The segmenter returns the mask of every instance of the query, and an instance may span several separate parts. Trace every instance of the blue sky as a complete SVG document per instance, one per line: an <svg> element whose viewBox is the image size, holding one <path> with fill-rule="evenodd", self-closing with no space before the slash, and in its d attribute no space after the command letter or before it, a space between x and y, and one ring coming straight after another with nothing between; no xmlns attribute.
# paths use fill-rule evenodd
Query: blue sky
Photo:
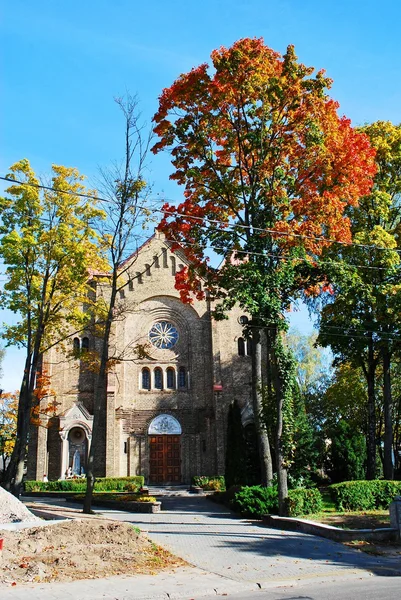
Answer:
<svg viewBox="0 0 401 600"><path fill-rule="evenodd" d="M179 74L209 60L210 53L215 47L228 46L241 37L263 37L267 45L283 53L289 43L294 44L299 59L306 64L325 69L334 80L331 95L340 102L340 112L351 118L354 126L381 119L399 123L401 101L400 44L401 3L396 0L247 0L160 1L138 2L131 0L70 0L63 2L52 0L15 0L11 3L2 0L0 29L2 41L2 92L0 96L1 132L0 173L4 174L11 164L26 156L38 173L45 175L53 163L77 167L91 182L97 175L99 166L106 166L122 157L122 120L112 97L124 94L125 89L138 94L144 119L149 123L157 107L157 99L163 88L170 85ZM155 192L173 199L179 199L180 190L167 179L171 171L168 155L150 158L150 178ZM21 377L21 354L8 349L1 386L8 390L18 387ZM301 329L310 328L304 311L294 317Z"/></svg>

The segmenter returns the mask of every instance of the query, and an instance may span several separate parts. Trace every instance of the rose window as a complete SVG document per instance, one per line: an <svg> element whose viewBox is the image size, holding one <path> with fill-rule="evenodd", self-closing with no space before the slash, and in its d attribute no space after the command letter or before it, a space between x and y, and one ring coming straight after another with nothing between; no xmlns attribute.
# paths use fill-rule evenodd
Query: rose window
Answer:
<svg viewBox="0 0 401 600"><path fill-rule="evenodd" d="M175 326L170 323L166 321L160 321L153 325L149 332L149 339L152 344L157 348L162 349L169 349L173 347L177 342L179 337L178 332Z"/></svg>

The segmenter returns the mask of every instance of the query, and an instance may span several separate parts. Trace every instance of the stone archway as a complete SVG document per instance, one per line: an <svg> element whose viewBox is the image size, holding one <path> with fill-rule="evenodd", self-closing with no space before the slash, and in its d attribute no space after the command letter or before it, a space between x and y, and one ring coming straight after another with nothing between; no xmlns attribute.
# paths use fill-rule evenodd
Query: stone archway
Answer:
<svg viewBox="0 0 401 600"><path fill-rule="evenodd" d="M180 423L173 416L166 414L162 414L153 419L148 428L149 456L149 484L172 485L181 483L181 435L182 431Z"/></svg>
<svg viewBox="0 0 401 600"><path fill-rule="evenodd" d="M80 476L86 472L88 449L88 445L86 435L84 429L78 426L75 426L70 429L68 433L68 464L67 469L71 471L71 476Z"/></svg>

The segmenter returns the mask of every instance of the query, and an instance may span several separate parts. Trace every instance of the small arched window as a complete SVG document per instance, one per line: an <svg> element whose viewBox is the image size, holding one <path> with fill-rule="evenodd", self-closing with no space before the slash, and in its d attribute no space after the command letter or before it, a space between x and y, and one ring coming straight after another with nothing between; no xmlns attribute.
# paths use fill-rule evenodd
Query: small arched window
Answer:
<svg viewBox="0 0 401 600"><path fill-rule="evenodd" d="M80 339L77 337L76 336L73 340L73 350L74 354L78 355L80 351Z"/></svg>
<svg viewBox="0 0 401 600"><path fill-rule="evenodd" d="M154 369L154 388L160 390L164 389L163 388L163 373L161 368L158 367Z"/></svg>
<svg viewBox="0 0 401 600"><path fill-rule="evenodd" d="M176 385L175 379L176 379L175 375L175 371L172 367L168 367L170 368L167 368L167 388L170 389L175 389Z"/></svg>
<svg viewBox="0 0 401 600"><path fill-rule="evenodd" d="M247 356L252 356L253 351L252 338L248 338L246 341L246 352Z"/></svg>
<svg viewBox="0 0 401 600"><path fill-rule="evenodd" d="M245 356L245 342L243 338L241 337L239 338L238 339L238 355L241 356Z"/></svg>
<svg viewBox="0 0 401 600"><path fill-rule="evenodd" d="M174 277L176 273L176 260L174 256L172 256L170 257L171 265L171 272Z"/></svg>
<svg viewBox="0 0 401 600"><path fill-rule="evenodd" d="M82 342L81 347L83 352L87 352L89 349L89 339L88 337L84 337L83 339L82 337Z"/></svg>
<svg viewBox="0 0 401 600"><path fill-rule="evenodd" d="M150 372L148 368L143 368L142 371L142 389L146 390L150 390Z"/></svg>
<svg viewBox="0 0 401 600"><path fill-rule="evenodd" d="M179 388L186 388L186 371L185 367L180 367L179 369L178 382Z"/></svg>

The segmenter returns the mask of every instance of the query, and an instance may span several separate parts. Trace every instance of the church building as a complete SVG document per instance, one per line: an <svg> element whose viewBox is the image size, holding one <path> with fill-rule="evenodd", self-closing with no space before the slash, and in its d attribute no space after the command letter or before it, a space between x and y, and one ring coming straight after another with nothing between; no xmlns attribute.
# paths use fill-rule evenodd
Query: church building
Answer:
<svg viewBox="0 0 401 600"><path fill-rule="evenodd" d="M143 475L147 484L189 484L194 475L224 475L228 408L236 398L241 406L243 426L252 426L253 420L251 394L251 346L243 336L243 313L239 308L233 309L226 320L216 322L212 317L213 303L208 299L200 300L194 299L193 304L183 304L175 287L175 275L188 261L180 251L171 252L171 245L160 232L156 232L121 268L127 267L126 284L120 291L111 340L111 354L118 358L108 376L107 403L101 426L102 436L96 451L96 476L117 477ZM94 375L83 358L83 353L97 348L99 341L86 331L71 338L68 347L51 349L44 362L58 404L57 416L50 418L49 427L32 427L30 435L27 478L40 480L45 472L50 480L63 478L67 475L84 473L92 436ZM107 285L104 278L98 282L93 278L93 294L107 296ZM138 347L145 350L138 356Z"/></svg>

